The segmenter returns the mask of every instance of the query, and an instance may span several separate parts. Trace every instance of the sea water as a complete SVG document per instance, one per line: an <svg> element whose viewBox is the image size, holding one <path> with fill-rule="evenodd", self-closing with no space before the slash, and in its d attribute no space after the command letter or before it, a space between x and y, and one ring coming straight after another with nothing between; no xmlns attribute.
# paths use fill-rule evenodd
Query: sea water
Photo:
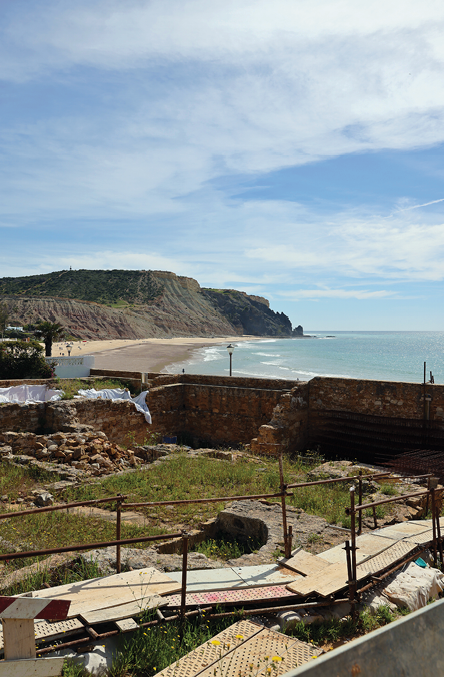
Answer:
<svg viewBox="0 0 455 677"><path fill-rule="evenodd" d="M415 331L411 332L397 331L305 331L311 338L261 339L233 342L234 348L232 359L233 376L288 379L306 381L317 376L411 382L423 382L425 362L427 381L432 371L435 383L444 384L443 335L443 331ZM229 356L226 349L227 343L196 350L188 361L168 368L169 373L184 370L188 373L225 376L229 374Z"/></svg>

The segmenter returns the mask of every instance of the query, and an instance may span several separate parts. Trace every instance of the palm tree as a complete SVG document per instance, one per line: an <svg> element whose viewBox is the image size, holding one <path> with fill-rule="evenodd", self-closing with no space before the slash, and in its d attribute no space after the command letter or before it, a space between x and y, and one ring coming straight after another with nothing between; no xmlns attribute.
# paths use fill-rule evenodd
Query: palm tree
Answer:
<svg viewBox="0 0 455 677"><path fill-rule="evenodd" d="M43 339L45 346L45 353L46 357L50 357L52 354L52 342L63 338L65 331L64 327L59 323L53 323L46 321L44 321L35 326L35 334Z"/></svg>

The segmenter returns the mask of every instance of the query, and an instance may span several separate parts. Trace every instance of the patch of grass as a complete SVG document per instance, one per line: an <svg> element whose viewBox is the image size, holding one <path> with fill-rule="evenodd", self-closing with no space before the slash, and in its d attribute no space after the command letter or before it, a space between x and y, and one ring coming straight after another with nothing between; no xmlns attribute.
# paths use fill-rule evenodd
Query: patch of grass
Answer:
<svg viewBox="0 0 455 677"><path fill-rule="evenodd" d="M393 484L385 484L381 486L380 491L383 494L387 496L391 496L398 495L399 492Z"/></svg>
<svg viewBox="0 0 455 677"><path fill-rule="evenodd" d="M203 611L201 620L186 621L182 634L179 626L170 624L141 629L133 634L126 635L110 673L110 677L151 677L185 655L240 619L240 617L224 619L207 620ZM154 616L145 613L141 622L145 622Z"/></svg>
<svg viewBox="0 0 455 677"><path fill-rule="evenodd" d="M55 481L55 474L43 470L34 466L27 466L21 467L13 466L6 464L1 464L0 481L0 495L7 495L9 500L14 500L18 497L20 493L25 494L29 494L33 489L42 488L44 482Z"/></svg>
<svg viewBox="0 0 455 677"><path fill-rule="evenodd" d="M45 569L38 571L31 572L22 580L13 583L7 587L2 589L2 595L18 595L26 592L43 589L48 586L52 587L86 580L103 576L101 571L95 562L87 562L81 558L76 563L72 562L71 565L65 565L49 571ZM13 560L10 564L5 567L2 572L3 576L7 575L18 569L16 563L23 564L29 568L34 562L31 560ZM37 558L35 562L41 561Z"/></svg>
<svg viewBox="0 0 455 677"><path fill-rule="evenodd" d="M326 620L321 623L314 623L306 625L302 622L297 624L293 630L286 631L285 634L293 636L302 641L320 646L346 639L351 639L368 633L391 622L400 618L402 614L401 610L393 611L386 605L379 607L375 612L369 609L365 609L360 612L357 619L354 620L351 616L339 620L335 619Z"/></svg>
<svg viewBox="0 0 455 677"><path fill-rule="evenodd" d="M73 545L114 540L116 536L116 524L93 517L69 513L65 511L43 513L26 515L16 519L4 519L0 521L0 538L19 545L24 551L55 548ZM122 538L132 538L165 533L162 528L150 526L141 527L134 525L122 524ZM6 554L8 549L0 547L1 554ZM31 560L21 560L25 567Z"/></svg>
<svg viewBox="0 0 455 677"><path fill-rule="evenodd" d="M275 493L279 486L278 469L273 467L262 473L257 473L255 465L244 459L231 463L205 457L189 458L183 454L176 454L159 465L152 468L122 475L111 476L96 484L74 488L67 491L64 498L72 501L87 500L119 494L128 494L128 502L180 500L266 493ZM170 507L159 506L143 510L151 517L151 524L159 524L164 521L179 522L191 525L217 515L225 506L224 502L219 503L178 505Z"/></svg>
<svg viewBox="0 0 455 677"><path fill-rule="evenodd" d="M320 534L312 533L311 533L308 535L307 542L310 544L316 543L324 539L323 538Z"/></svg>
<svg viewBox="0 0 455 677"><path fill-rule="evenodd" d="M56 386L60 389L64 390L63 400L73 399L80 389L93 389L98 390L119 388L123 389L127 387L133 397L140 394L140 389L130 381L116 379L102 378L94 378L92 379L56 379Z"/></svg>
<svg viewBox="0 0 455 677"><path fill-rule="evenodd" d="M245 554L256 552L261 547L262 543L258 542L250 536L247 542L237 539L235 539L228 535L221 534L213 539L208 539L201 543L195 545L193 551L199 552L210 558L224 561L238 558Z"/></svg>

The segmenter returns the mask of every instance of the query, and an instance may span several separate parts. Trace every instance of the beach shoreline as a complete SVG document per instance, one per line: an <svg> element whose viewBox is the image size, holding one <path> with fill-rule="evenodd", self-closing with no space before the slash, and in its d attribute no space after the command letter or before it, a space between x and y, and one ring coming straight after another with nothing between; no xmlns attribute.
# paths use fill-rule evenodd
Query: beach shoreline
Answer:
<svg viewBox="0 0 455 677"><path fill-rule="evenodd" d="M220 345L244 341L259 340L270 337L246 336L228 336L224 337L187 337L136 339L89 341L72 341L71 358L91 354L95 358L93 368L98 369L125 371L135 371L153 373L177 373L177 370L168 371L174 365L180 365L191 359L195 352L200 349L216 345ZM53 344L52 356L68 355L67 342L58 342Z"/></svg>

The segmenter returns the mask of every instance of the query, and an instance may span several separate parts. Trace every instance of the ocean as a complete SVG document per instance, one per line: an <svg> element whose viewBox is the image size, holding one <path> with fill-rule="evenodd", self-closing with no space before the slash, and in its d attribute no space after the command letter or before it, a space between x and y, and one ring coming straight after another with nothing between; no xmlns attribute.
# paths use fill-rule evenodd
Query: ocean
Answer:
<svg viewBox="0 0 455 677"><path fill-rule="evenodd" d="M444 331L415 331L411 332L397 331L304 331L312 338L264 339L258 340L254 339L233 343L235 347L232 358L233 376L288 379L306 381L317 376L411 382L423 382L425 361L427 381L432 371L435 383L444 384ZM229 374L229 356L226 349L226 345L221 344L196 350L190 359L183 363L169 367L168 372L175 372L184 369L186 373L224 376Z"/></svg>

